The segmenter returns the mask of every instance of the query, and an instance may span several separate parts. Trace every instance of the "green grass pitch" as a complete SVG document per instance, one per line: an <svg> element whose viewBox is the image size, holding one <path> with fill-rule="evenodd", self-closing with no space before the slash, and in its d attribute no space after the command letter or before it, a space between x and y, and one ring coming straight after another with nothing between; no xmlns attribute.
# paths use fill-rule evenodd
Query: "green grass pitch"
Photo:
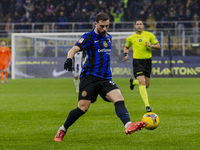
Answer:
<svg viewBox="0 0 200 150"><path fill-rule="evenodd" d="M124 131L124 127L120 120L116 115L114 109L113 104L103 101L99 96L97 101L93 104L85 115L80 118L74 125L70 127L63 141L61 142L54 142L54 137L58 129L64 122L70 110L77 107L78 95L75 91L72 77L67 79L23 79L9 80L9 84L0 84L0 150L7 150L67 150L140 150L199 150L200 146L200 78L152 78L150 88L148 89L149 101L153 110L160 118L160 124L158 128L152 131L144 129L129 136L125 135ZM113 78L113 80L119 87L125 99L125 103L131 117L131 121L140 121L145 112L145 108L137 86L132 92L129 88L129 83L127 78Z"/></svg>

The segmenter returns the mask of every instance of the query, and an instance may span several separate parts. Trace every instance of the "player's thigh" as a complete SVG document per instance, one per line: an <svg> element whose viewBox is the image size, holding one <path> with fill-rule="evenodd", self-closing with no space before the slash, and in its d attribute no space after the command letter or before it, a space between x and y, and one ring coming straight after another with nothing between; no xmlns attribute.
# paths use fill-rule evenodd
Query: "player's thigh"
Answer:
<svg viewBox="0 0 200 150"><path fill-rule="evenodd" d="M85 76L87 77L83 77L80 81L79 90L79 101L82 100L88 100L92 102L93 104L96 101L98 93L97 90L96 86L97 88L97 86L95 82L93 82L94 79L90 76Z"/></svg>
<svg viewBox="0 0 200 150"><path fill-rule="evenodd" d="M123 96L122 96L120 91L116 84L111 80L107 80L103 79L101 83L101 87L98 92L99 95L106 101L110 102L114 102L119 100L123 100L124 99Z"/></svg>
<svg viewBox="0 0 200 150"><path fill-rule="evenodd" d="M3 71L4 67L4 65L2 64L0 64L0 70Z"/></svg>
<svg viewBox="0 0 200 150"><path fill-rule="evenodd" d="M118 101L121 101L125 99L123 97L120 90L119 89L115 89L111 91L106 94L106 98L110 101L114 103Z"/></svg>

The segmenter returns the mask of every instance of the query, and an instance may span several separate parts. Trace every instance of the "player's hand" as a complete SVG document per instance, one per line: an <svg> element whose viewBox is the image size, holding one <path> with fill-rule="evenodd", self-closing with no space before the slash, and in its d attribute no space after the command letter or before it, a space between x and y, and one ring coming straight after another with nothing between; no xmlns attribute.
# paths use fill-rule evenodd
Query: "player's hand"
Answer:
<svg viewBox="0 0 200 150"><path fill-rule="evenodd" d="M71 58L67 58L67 59L64 64L64 69L69 70L67 71L72 71L72 59Z"/></svg>

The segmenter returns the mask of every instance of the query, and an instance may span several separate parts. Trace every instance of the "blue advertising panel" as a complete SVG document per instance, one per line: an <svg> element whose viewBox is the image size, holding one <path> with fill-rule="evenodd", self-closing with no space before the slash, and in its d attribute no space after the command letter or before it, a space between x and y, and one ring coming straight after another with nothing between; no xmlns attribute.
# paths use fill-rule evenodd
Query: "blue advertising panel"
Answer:
<svg viewBox="0 0 200 150"><path fill-rule="evenodd" d="M57 78L72 77L72 76L71 72L68 72L64 70L64 63L66 59L66 57L50 57L30 58L25 57L21 58L17 58L15 62L15 77L18 78ZM170 62L169 57L152 57L152 71L151 76L154 77L170 77L172 73L173 78L174 77L200 77L200 57L196 56L190 56L186 57L172 57L172 59ZM125 62L122 58L116 57L112 57L111 60L111 69L113 77L121 77L126 78L133 77L132 59L129 60Z"/></svg>

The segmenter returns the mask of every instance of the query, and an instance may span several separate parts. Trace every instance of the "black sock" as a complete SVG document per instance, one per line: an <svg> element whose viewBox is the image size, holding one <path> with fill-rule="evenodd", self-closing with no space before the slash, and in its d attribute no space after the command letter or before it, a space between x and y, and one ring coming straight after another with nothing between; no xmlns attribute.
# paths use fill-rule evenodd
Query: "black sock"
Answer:
<svg viewBox="0 0 200 150"><path fill-rule="evenodd" d="M115 111L117 115L123 123L124 125L128 122L130 122L130 117L128 112L125 106L124 101L119 101L114 104L115 106Z"/></svg>
<svg viewBox="0 0 200 150"><path fill-rule="evenodd" d="M70 112L64 124L65 129L67 130L80 116L82 116L85 112L80 109L77 107L77 108L71 111Z"/></svg>

